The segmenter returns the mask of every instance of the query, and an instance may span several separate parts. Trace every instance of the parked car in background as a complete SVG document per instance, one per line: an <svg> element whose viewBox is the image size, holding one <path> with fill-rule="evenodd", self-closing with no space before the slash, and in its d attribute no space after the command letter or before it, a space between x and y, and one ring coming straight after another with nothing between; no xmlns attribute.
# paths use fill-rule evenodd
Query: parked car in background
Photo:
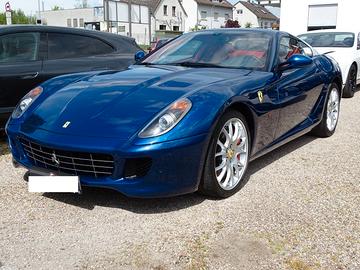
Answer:
<svg viewBox="0 0 360 270"><path fill-rule="evenodd" d="M353 97L357 85L360 81L360 32L329 30L318 30L299 35L300 38L312 46L320 53L332 56L339 64L341 69L344 82L344 97Z"/></svg>
<svg viewBox="0 0 360 270"><path fill-rule="evenodd" d="M149 53L161 47L165 44L171 40L172 39L159 39L156 41L151 42L151 46L149 48Z"/></svg>
<svg viewBox="0 0 360 270"><path fill-rule="evenodd" d="M0 129L4 128L6 122L17 103L28 92L41 83L55 76L71 73L100 70L109 69L121 70L126 68L134 62L134 53L141 50L133 39L118 35L95 31L80 29L41 26L6 26L0 28Z"/></svg>
<svg viewBox="0 0 360 270"><path fill-rule="evenodd" d="M52 184L60 180L50 175L69 175L76 193L79 185L111 188L133 197L164 197L199 191L212 196L227 197L238 191L246 182L245 174L249 162L290 141L310 131L321 137L330 137L335 131L339 117L342 81L340 69L335 61L326 56L312 53L311 47L285 32L259 29L216 29L185 34L171 41L125 71L73 74L55 78L34 89L19 103L7 125L7 131L15 164L20 164L30 170L32 175L44 175L40 180Z"/></svg>

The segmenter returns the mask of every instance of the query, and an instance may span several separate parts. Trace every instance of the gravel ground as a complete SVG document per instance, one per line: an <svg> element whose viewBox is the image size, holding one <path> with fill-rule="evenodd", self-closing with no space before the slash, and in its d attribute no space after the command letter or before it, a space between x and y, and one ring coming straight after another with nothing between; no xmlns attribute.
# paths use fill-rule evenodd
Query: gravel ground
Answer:
<svg viewBox="0 0 360 270"><path fill-rule="evenodd" d="M213 200L195 194L168 199L150 200L129 199L112 191L88 189L81 195L29 194L25 183L22 179L25 170L12 168L10 155L0 145L0 269L210 269L291 269L295 270L326 269L360 269L360 171L359 167L360 149L360 92L354 98L343 100L340 122L336 134L329 139L318 139L308 136L302 137L255 161L250 165L247 185L233 197L223 200Z"/></svg>

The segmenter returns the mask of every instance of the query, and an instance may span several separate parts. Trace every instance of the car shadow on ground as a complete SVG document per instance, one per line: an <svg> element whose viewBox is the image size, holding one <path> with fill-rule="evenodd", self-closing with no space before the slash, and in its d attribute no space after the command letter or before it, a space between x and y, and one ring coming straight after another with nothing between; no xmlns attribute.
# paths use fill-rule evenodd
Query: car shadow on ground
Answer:
<svg viewBox="0 0 360 270"><path fill-rule="evenodd" d="M136 213L147 214L170 212L190 207L201 203L206 200L218 200L213 198L204 196L196 193L170 198L154 199L136 199L126 197L115 191L105 189L91 188L84 188L82 194L69 194L47 193L43 194L44 197L75 206L90 210L94 209L97 206L119 208ZM281 158L316 139L316 137L305 135L291 142L254 161L250 163L247 174L244 177L243 186L251 179L251 175Z"/></svg>
<svg viewBox="0 0 360 270"><path fill-rule="evenodd" d="M6 132L0 131L0 156L5 155L10 153L10 150L7 143L7 137L5 133Z"/></svg>

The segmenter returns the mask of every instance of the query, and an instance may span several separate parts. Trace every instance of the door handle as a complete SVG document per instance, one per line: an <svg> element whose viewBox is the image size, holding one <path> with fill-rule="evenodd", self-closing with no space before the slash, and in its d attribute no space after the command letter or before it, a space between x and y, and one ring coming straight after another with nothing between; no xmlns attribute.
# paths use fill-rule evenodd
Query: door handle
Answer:
<svg viewBox="0 0 360 270"><path fill-rule="evenodd" d="M37 77L38 77L39 73L40 72L35 72L37 73L26 74L19 76L19 79L25 80L34 79Z"/></svg>

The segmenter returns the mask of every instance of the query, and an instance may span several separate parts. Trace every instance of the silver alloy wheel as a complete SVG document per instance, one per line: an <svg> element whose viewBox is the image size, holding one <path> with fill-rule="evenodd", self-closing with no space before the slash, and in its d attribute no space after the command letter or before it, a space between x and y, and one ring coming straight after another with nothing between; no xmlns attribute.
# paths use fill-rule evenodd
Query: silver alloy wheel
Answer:
<svg viewBox="0 0 360 270"><path fill-rule="evenodd" d="M231 190L237 186L243 175L246 169L248 158L249 141L245 125L239 118L232 118L225 123L218 137L215 153L215 175L220 186L225 190Z"/></svg>
<svg viewBox="0 0 360 270"><path fill-rule="evenodd" d="M339 103L340 98L339 97L339 93L337 89L335 88L333 88L330 93L329 96L327 106L327 115L326 124L329 131L333 131L335 128L337 124L339 116Z"/></svg>

